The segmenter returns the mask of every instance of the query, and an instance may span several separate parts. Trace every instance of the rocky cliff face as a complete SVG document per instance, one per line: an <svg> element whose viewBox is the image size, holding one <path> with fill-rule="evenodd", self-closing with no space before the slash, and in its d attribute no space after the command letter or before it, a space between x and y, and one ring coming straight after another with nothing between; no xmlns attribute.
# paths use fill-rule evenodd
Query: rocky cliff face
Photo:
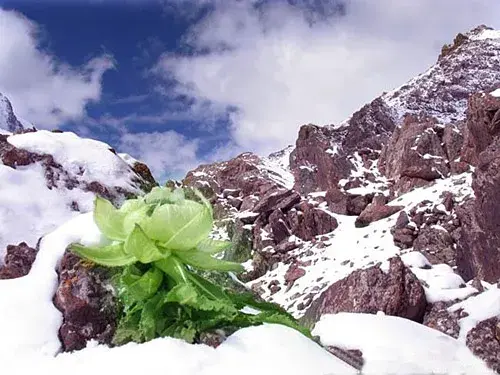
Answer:
<svg viewBox="0 0 500 375"><path fill-rule="evenodd" d="M460 340L498 372L500 367L500 295L498 282L500 278L500 142L500 33L480 26L466 34L459 34L451 45L445 46L435 65L408 83L375 99L338 126L305 125L300 128L296 144L266 157L246 152L229 161L201 166L188 173L181 184L201 190L213 204L217 222L212 236L234 242L224 257L243 263L246 271L238 276L245 285L263 298L280 304L305 323L312 325L325 314L347 312L395 315L418 322ZM132 194L138 194L155 184L146 166L119 155L100 142L93 143L65 133L29 132L24 134L0 136L0 178L36 189L40 193L29 202L32 208L22 218L33 230L30 238L24 233L1 232L0 253L7 248L4 265L0 269L0 278L20 277L28 272L37 253L37 239L73 212L91 210L90 203L95 193L117 202ZM113 297L103 281L107 276L99 269L92 268L67 254L58 268L59 282L54 301L65 318L59 334L65 350L81 349L91 338L107 343L114 329ZM0 214L8 215L15 211L1 196L14 196L0 186ZM37 226L39 211L56 212L49 226ZM331 347L332 352L349 357L363 358L361 351ZM88 158L88 153L79 153L69 161L68 154L81 147L91 148L98 159ZM53 145L61 142L66 146L61 149ZM104 164L107 178L101 178Z"/></svg>
<svg viewBox="0 0 500 375"><path fill-rule="evenodd" d="M500 278L500 224L499 177L500 145L497 141L500 122L500 99L494 91L500 87L500 33L482 26L464 34L459 34L451 45L445 46L435 65L406 84L371 101L339 126L303 125L294 146L281 151L281 163L251 154L243 154L228 162L203 166L189 173L182 183L187 186L203 188L218 208L220 234L234 241L234 249L225 256L245 262L247 272L240 277L251 288L265 298L279 303L309 324L313 324L322 314L341 312L382 312L415 320L456 337L460 335L475 353L497 370L500 356L496 345L478 343L479 331L488 330L496 324L486 320L500 314L499 309L486 313L485 323L468 332L461 331L458 322L474 312L457 313L456 303L494 291ZM500 301L496 293L492 300L497 306Z"/></svg>

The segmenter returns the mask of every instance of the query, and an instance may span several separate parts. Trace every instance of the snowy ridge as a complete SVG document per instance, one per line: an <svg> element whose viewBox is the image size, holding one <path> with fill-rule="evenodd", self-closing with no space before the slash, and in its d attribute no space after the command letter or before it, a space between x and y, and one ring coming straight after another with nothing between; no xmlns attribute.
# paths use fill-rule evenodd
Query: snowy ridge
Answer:
<svg viewBox="0 0 500 375"><path fill-rule="evenodd" d="M5 248L23 241L32 247L36 246L38 239L81 212L88 212L92 210L95 193L90 190L95 184L97 190L104 188L114 190L119 189L122 193L141 194L140 186L141 180L124 160L110 151L110 146L98 141L81 138L72 133L55 133L47 131L36 131L7 137L7 143L21 149L40 155L50 155L55 164L51 166L38 162L14 168L0 164L0 238L0 264L2 264Z"/></svg>
<svg viewBox="0 0 500 375"><path fill-rule="evenodd" d="M472 93L491 90L499 87L500 76L500 31L480 27L465 34L460 34L462 39L457 38L449 54L442 55L436 64L431 67L425 72L412 79L400 87L385 94L381 97L392 110L395 122L399 123L405 114L424 112L428 115L435 117L441 123L449 123L464 120L468 96Z"/></svg>

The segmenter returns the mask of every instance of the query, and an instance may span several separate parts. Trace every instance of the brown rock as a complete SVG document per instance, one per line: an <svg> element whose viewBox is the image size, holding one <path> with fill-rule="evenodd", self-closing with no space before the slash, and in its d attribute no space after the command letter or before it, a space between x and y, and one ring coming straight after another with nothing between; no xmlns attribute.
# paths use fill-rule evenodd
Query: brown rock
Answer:
<svg viewBox="0 0 500 375"><path fill-rule="evenodd" d="M117 310L115 298L106 283L109 277L106 270L102 268L83 263L77 256L71 253L66 253L62 259L58 269L59 283L54 298L54 304L63 314L63 323L59 330L59 334L64 351L72 351L84 348L87 342L93 339L101 343L110 344L116 328Z"/></svg>
<svg viewBox="0 0 500 375"><path fill-rule="evenodd" d="M285 281L287 284L292 283L306 274L306 271L302 268L301 268L296 265L292 265L288 270L285 275L284 277Z"/></svg>
<svg viewBox="0 0 500 375"><path fill-rule="evenodd" d="M458 322L461 317L461 313L459 310L451 312L447 309L456 302L438 302L433 304L429 304L426 311L423 322L424 325L437 330L454 338L458 338L460 330L460 327Z"/></svg>
<svg viewBox="0 0 500 375"><path fill-rule="evenodd" d="M464 138L464 145L461 156L463 160L473 165L477 165L479 161L479 155L491 144L493 140L498 134L499 129L494 120L495 115L500 108L500 99L487 94L478 93L470 96L468 103L467 117Z"/></svg>
<svg viewBox="0 0 500 375"><path fill-rule="evenodd" d="M400 211L405 208L402 206L391 206L383 204L380 204L380 202L370 203L366 208L358 217L355 222L355 227L363 227L367 226L371 223L388 217Z"/></svg>
<svg viewBox="0 0 500 375"><path fill-rule="evenodd" d="M428 259L431 264L437 264L444 263L454 267L456 264L456 253L454 247L454 241L448 232L444 230L426 226L421 229L413 244L414 250L420 252Z"/></svg>
<svg viewBox="0 0 500 375"><path fill-rule="evenodd" d="M375 313L382 311L387 314L407 318L418 322L422 322L427 304L424 290L418 279L403 263L399 257L390 259L390 268L387 274L377 266L355 271L347 277L331 285L311 306L305 314L304 321L309 324L317 322L323 314L332 314L340 312L367 313Z"/></svg>
<svg viewBox="0 0 500 375"><path fill-rule="evenodd" d="M466 344L473 354L485 361L490 368L500 374L500 342L497 337L497 328L500 321L498 318L491 318L477 324L472 330L468 332L466 339Z"/></svg>
<svg viewBox="0 0 500 375"><path fill-rule="evenodd" d="M381 171L387 177L397 181L402 178L431 181L442 177L448 175L449 169L447 163L447 156L441 145L441 136L443 129L431 118L413 116L406 116L402 128L396 128L391 138L382 151L378 164ZM402 192L409 191L400 186L398 190ZM412 187L405 183L407 189Z"/></svg>
<svg viewBox="0 0 500 375"><path fill-rule="evenodd" d="M24 242L23 242L18 245L8 245L3 265L0 266L0 279L12 279L24 276L28 274L36 258L37 250L30 247Z"/></svg>
<svg viewBox="0 0 500 375"><path fill-rule="evenodd" d="M323 234L330 233L338 227L338 222L332 215L322 210L313 207L306 202L302 202L300 206L301 211L296 210L292 210L287 213L287 218L290 225L292 234L306 241L310 241L316 236Z"/></svg>
<svg viewBox="0 0 500 375"><path fill-rule="evenodd" d="M275 210L280 209L284 212L288 211L291 208L301 200L300 195L296 191L292 190L277 190L275 191L271 191L262 197L255 207L253 209L254 212L261 213L269 213Z"/></svg>

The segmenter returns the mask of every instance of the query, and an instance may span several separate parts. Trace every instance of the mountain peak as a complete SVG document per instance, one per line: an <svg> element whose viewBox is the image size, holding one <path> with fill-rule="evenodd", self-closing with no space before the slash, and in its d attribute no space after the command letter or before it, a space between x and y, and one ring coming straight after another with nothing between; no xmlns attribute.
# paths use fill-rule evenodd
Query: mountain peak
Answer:
<svg viewBox="0 0 500 375"><path fill-rule="evenodd" d="M6 130L10 132L16 132L20 131L24 129L23 125L21 123L14 113L12 105L7 97L0 93L0 129Z"/></svg>

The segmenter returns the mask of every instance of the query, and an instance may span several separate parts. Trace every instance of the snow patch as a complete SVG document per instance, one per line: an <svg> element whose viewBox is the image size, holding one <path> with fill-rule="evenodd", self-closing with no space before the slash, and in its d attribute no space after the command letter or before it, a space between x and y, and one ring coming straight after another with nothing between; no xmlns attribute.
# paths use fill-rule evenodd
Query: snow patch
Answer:
<svg viewBox="0 0 500 375"><path fill-rule="evenodd" d="M335 315L324 315L314 328L313 334L319 336L323 345L335 346L346 349L357 349L362 351L365 364L362 371L364 375L379 374L482 374L494 374L480 359L476 358L464 344L457 340L440 332L409 320L393 316L365 314L340 313Z"/></svg>

